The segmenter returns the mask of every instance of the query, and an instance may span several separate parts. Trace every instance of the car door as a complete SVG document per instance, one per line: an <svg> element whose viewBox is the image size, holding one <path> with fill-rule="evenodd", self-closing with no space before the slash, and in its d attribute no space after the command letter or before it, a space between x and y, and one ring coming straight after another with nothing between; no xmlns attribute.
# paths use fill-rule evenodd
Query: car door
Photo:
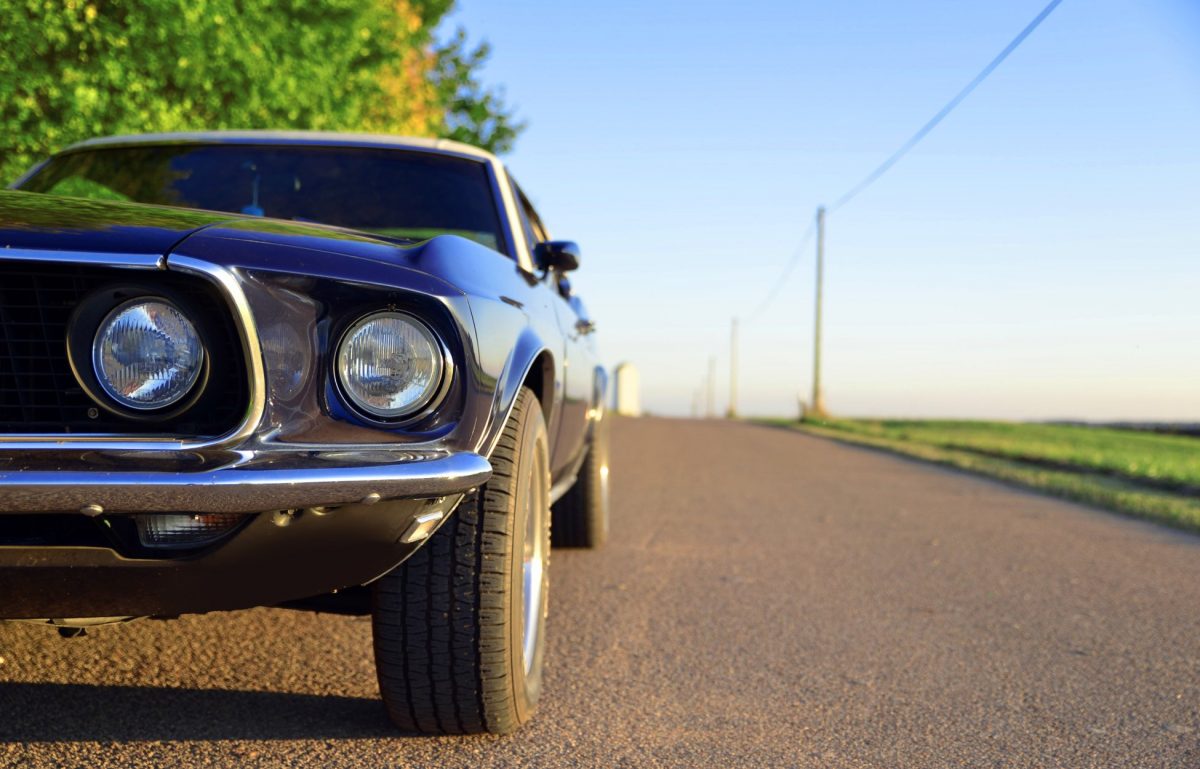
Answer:
<svg viewBox="0 0 1200 769"><path fill-rule="evenodd" d="M580 300L573 295L568 277L551 270L542 280L555 297L554 305L563 341L561 352L565 382L560 417L551 458L552 471L557 481L560 473L569 469L582 453L588 425L588 412L591 407L595 388L595 360L593 334L594 325L586 316L586 310ZM531 250L535 244L549 240L549 235L540 217L514 180L512 184L528 246Z"/></svg>
<svg viewBox="0 0 1200 769"><path fill-rule="evenodd" d="M596 368L598 358L594 337L595 324L591 319L582 300L577 294L569 278L564 275L557 278L556 285L559 301L556 306L566 341L569 365L567 393L564 399L564 424L570 423L572 432L568 435L563 432L564 442L576 447L576 452L569 457L568 461L576 459L582 449L587 433L590 409L596 404L597 396Z"/></svg>

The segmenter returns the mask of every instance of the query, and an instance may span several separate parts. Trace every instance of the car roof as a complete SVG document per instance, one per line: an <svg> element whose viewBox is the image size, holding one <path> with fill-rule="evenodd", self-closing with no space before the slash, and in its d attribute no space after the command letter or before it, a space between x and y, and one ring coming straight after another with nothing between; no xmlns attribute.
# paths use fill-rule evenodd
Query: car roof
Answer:
<svg viewBox="0 0 1200 769"><path fill-rule="evenodd" d="M254 144L275 145L284 144L308 146L351 146L402 149L470 157L483 161L496 161L491 153L476 147L453 140L380 134L313 131L240 130L211 131L135 134L94 138L73 144L62 150L60 154L89 149L138 145L219 144Z"/></svg>

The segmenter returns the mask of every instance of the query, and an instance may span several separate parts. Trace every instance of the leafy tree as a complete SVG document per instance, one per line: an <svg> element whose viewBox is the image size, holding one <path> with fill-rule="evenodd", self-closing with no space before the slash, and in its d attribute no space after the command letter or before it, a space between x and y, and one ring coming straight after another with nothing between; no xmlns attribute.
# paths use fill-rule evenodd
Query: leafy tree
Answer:
<svg viewBox="0 0 1200 769"><path fill-rule="evenodd" d="M432 79L437 89L439 103L447 106L446 120L442 133L445 137L502 152L509 151L525 124L514 122L510 111L505 107L502 92L484 87L477 73L490 54L489 46L485 42L468 51L465 31L459 28L450 42L436 52L437 57Z"/></svg>
<svg viewBox="0 0 1200 769"><path fill-rule="evenodd" d="M445 44L434 33L453 0L0 0L0 179L11 181L35 162L70 142L106 134L236 128L279 128L345 130L451 137L497 151L507 151L521 129L501 93L481 83L479 71L489 52L485 44L469 49L461 28Z"/></svg>

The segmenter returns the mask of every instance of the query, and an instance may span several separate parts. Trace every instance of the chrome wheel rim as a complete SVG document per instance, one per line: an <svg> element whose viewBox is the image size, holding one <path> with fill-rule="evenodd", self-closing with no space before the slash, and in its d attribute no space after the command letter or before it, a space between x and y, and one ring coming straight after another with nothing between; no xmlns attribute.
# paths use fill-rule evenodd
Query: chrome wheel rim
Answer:
<svg viewBox="0 0 1200 769"><path fill-rule="evenodd" d="M607 441L603 444L604 448L600 456L601 462L599 470L599 496L601 508L601 526L603 534L607 535L609 528L609 458Z"/></svg>
<svg viewBox="0 0 1200 769"><path fill-rule="evenodd" d="M544 615L544 589L546 564L545 519L549 506L548 492L542 480L546 476L545 458L538 453L531 464L526 501L523 564L523 663L526 676L530 673L534 664Z"/></svg>

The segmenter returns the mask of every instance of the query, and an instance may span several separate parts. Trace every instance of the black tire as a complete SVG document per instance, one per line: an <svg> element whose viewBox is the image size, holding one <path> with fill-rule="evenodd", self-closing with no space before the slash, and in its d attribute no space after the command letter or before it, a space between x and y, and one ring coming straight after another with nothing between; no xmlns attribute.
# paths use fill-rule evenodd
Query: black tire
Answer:
<svg viewBox="0 0 1200 769"><path fill-rule="evenodd" d="M377 674L381 695L391 719L405 731L430 734L510 733L532 716L541 691L549 548L549 460L546 428L539 403L531 391L522 389L492 457L493 474L485 486L467 497L431 539L396 570L374 583L372 620ZM537 597L533 623L533 642L527 663L525 651L525 565L527 542L544 556Z"/></svg>
<svg viewBox="0 0 1200 769"><path fill-rule="evenodd" d="M607 542L609 527L609 495L608 491L609 459L609 429L610 417L605 413L595 425L591 442L575 483L552 507L552 518L553 546L558 547L583 548L598 548Z"/></svg>

